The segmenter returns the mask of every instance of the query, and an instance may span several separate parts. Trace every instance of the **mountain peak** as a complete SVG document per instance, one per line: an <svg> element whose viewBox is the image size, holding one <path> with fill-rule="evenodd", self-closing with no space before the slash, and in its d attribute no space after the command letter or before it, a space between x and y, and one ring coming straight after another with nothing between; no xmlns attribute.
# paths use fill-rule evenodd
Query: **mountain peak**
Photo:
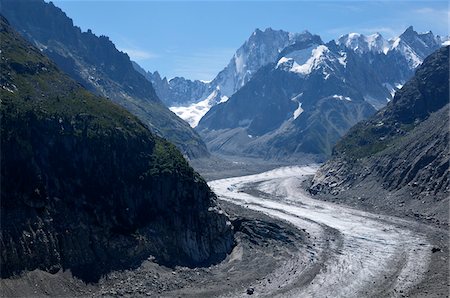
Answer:
<svg viewBox="0 0 450 298"><path fill-rule="evenodd" d="M411 25L408 27L407 28L405 31L405 33L408 32L415 32L415 31L412 25Z"/></svg>
<svg viewBox="0 0 450 298"><path fill-rule="evenodd" d="M404 39L413 38L413 37L418 35L418 33L414 30L413 26L409 26L400 36L400 38Z"/></svg>
<svg viewBox="0 0 450 298"><path fill-rule="evenodd" d="M162 79L158 71L154 71L153 76L159 79L160 81Z"/></svg>
<svg viewBox="0 0 450 298"><path fill-rule="evenodd" d="M258 28L255 29L251 35L249 39L252 39L252 37L262 37L264 38L269 36L280 35L288 34L288 32L281 30L276 30L270 27L268 27L264 29L264 31Z"/></svg>
<svg viewBox="0 0 450 298"><path fill-rule="evenodd" d="M336 41L335 41L337 45L342 45L353 50L354 51L361 54L366 52L370 52L370 51L379 53L381 52L386 53L389 48L388 42L383 38L381 34L378 32L367 36L359 33L351 33L343 35Z"/></svg>
<svg viewBox="0 0 450 298"><path fill-rule="evenodd" d="M252 36L253 35L257 35L263 33L259 28L256 28L253 32Z"/></svg>

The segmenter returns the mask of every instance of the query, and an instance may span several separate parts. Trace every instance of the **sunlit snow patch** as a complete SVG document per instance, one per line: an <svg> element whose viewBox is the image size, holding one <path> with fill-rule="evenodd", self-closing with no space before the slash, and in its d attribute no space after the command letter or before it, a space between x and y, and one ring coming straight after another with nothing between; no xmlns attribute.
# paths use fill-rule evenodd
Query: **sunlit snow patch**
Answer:
<svg viewBox="0 0 450 298"><path fill-rule="evenodd" d="M343 100L351 101L351 98L346 96L338 95L334 95L332 96L334 99Z"/></svg>
<svg viewBox="0 0 450 298"><path fill-rule="evenodd" d="M200 120L211 108L214 104L219 91L220 90L216 89L205 99L199 102L186 107L170 107L169 109L182 119L189 123L190 126L194 128L197 126ZM228 100L228 97L222 95L220 102L224 102Z"/></svg>
<svg viewBox="0 0 450 298"><path fill-rule="evenodd" d="M293 101L298 103L298 107L294 112L293 114L294 120L298 118L303 111L304 111L301 106L302 106L302 104L299 100L299 99L303 94L304 93L300 93L300 94L291 99Z"/></svg>
<svg viewBox="0 0 450 298"><path fill-rule="evenodd" d="M301 74L306 75L311 73L313 69L317 68L318 65L322 62L323 58L323 57L329 50L326 46L322 45L321 45L316 48L312 50L311 56L305 63L300 65L296 62L294 62L294 64L291 69L291 71L297 73Z"/></svg>

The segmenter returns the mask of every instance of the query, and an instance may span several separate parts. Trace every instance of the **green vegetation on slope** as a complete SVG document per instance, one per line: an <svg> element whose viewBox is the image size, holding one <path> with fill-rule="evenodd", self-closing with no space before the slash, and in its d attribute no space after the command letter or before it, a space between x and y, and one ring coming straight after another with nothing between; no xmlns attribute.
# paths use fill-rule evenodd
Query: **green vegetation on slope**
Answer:
<svg viewBox="0 0 450 298"><path fill-rule="evenodd" d="M51 272L61 269L70 269L74 275L88 281L95 281L110 270L128 267L153 254L160 262L189 265L204 264L224 257L233 244L232 231L226 216L217 211L213 194L203 179L193 171L175 146L152 134L135 116L106 99L93 95L58 70L54 64L12 30L5 19L1 18L0 30L1 48L0 74L1 122L1 234L1 276L6 277L37 268Z"/></svg>

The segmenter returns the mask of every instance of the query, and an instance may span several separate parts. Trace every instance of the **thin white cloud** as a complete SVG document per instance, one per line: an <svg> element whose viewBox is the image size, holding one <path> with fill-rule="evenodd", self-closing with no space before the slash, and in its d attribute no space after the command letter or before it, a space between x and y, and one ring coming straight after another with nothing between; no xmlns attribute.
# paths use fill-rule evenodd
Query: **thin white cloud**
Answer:
<svg viewBox="0 0 450 298"><path fill-rule="evenodd" d="M446 9L438 9L430 7L424 7L412 10L412 13L418 16L419 18L424 19L432 23L437 25L444 26L448 29L449 23L450 14L450 10Z"/></svg>
<svg viewBox="0 0 450 298"><path fill-rule="evenodd" d="M149 51L142 50L138 49L126 48L119 48L119 50L128 54L132 60L139 61L141 61L155 58L159 57L159 56Z"/></svg>

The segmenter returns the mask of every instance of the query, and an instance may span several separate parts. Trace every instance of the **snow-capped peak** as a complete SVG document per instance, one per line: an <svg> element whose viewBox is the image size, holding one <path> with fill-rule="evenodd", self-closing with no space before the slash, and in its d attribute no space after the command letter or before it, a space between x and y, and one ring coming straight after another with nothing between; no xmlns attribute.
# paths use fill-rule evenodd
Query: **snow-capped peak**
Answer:
<svg viewBox="0 0 450 298"><path fill-rule="evenodd" d="M426 56L434 49L439 47L442 43L440 37L436 36L430 31L424 33L420 33L416 32L412 26L409 26L400 36L394 39L390 40L391 46L391 50L396 51L402 55L406 58L411 69L413 69L420 65Z"/></svg>
<svg viewBox="0 0 450 298"><path fill-rule="evenodd" d="M438 36L436 36L430 31L423 33L417 33L411 25L399 36L386 41L381 34L377 33L368 36L357 33L351 33L343 35L337 40L334 42L339 46L343 46L359 54L370 52L381 53L387 54L390 51L396 51L406 58L411 69L415 68L422 63L423 59L433 50L444 44L445 40Z"/></svg>
<svg viewBox="0 0 450 298"><path fill-rule="evenodd" d="M219 73L215 79L211 83L211 87L220 86L222 94L229 97L246 83L247 83L256 71L263 66L276 61L280 51L292 42L288 32L280 30L276 30L268 28L263 31L256 29L247 40L236 52L227 67Z"/></svg>
<svg viewBox="0 0 450 298"><path fill-rule="evenodd" d="M346 68L346 54L341 52L337 53L332 52L327 46L323 45L311 44L309 47L291 52L286 54L278 60L276 68L286 71L292 72L304 76L310 75L313 71L320 69L323 74L325 79L329 77L331 73L335 73L336 68Z"/></svg>
<svg viewBox="0 0 450 298"><path fill-rule="evenodd" d="M386 54L389 49L389 43L383 38L381 34L377 33L367 36L362 34L356 33L348 33L350 34L342 35L336 42L337 45L342 45L358 53L365 53L370 51L380 53L382 52Z"/></svg>

